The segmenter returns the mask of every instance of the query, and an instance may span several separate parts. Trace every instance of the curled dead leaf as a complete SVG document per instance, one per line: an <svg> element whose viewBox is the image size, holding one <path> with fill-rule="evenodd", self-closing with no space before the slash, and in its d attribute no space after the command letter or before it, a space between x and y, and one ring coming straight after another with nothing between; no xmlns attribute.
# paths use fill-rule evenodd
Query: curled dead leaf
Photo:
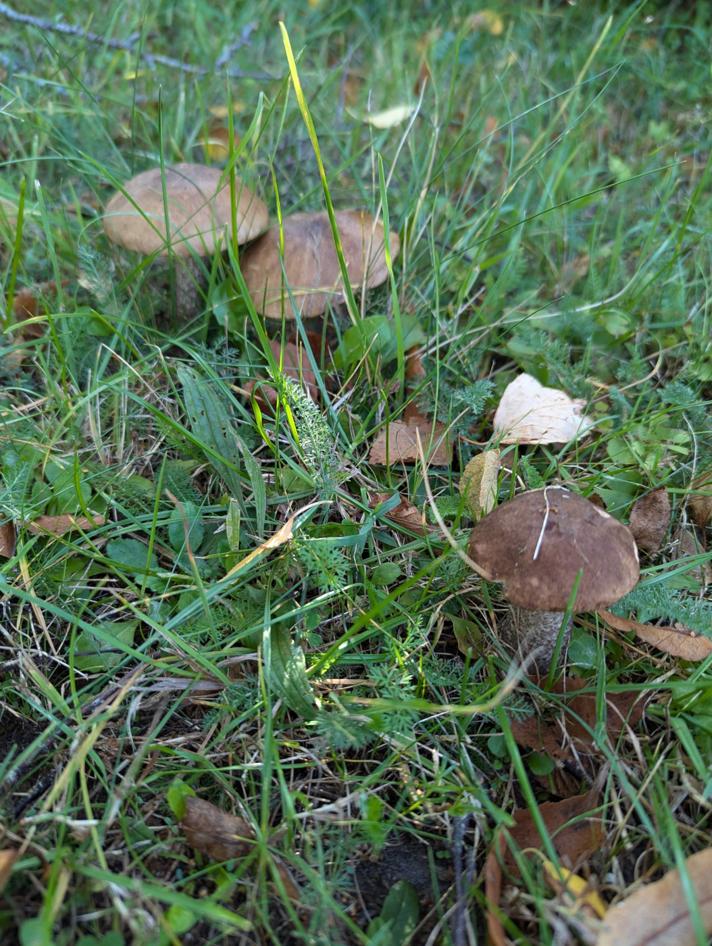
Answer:
<svg viewBox="0 0 712 946"><path fill-rule="evenodd" d="M689 503L693 519L700 528L704 528L712 522L712 467L697 475L690 485L691 497Z"/></svg>
<svg viewBox="0 0 712 946"><path fill-rule="evenodd" d="M502 443L546 444L551 443L565 443L588 432L594 425L594 421L582 413L585 401L572 399L564 392L557 389L545 387L529 374L524 373L515 378L506 388L498 405L493 421L495 435L499 436Z"/></svg>
<svg viewBox="0 0 712 946"><path fill-rule="evenodd" d="M12 522L5 522L0 527L0 557L5 558L11 558L14 553L16 540L15 527Z"/></svg>
<svg viewBox="0 0 712 946"><path fill-rule="evenodd" d="M18 856L18 851L11 849L0 850L0 892L1 894L11 875L13 866Z"/></svg>
<svg viewBox="0 0 712 946"><path fill-rule="evenodd" d="M294 523L299 517L309 510L321 504L319 500L300 509L287 519L280 529L265 540L231 568L226 574L225 578L230 577L242 570L263 553L271 551L287 543L293 536Z"/></svg>
<svg viewBox="0 0 712 946"><path fill-rule="evenodd" d="M629 527L640 550L652 555L659 550L670 524L671 509L669 497L666 489L662 487L652 491L635 502L631 512Z"/></svg>
<svg viewBox="0 0 712 946"><path fill-rule="evenodd" d="M424 514L413 504L407 499L401 499L398 505L387 514L386 518L396 524L418 534L424 535L431 531L431 527L426 522ZM386 493L376 493L370 503L373 508L390 499L392 494Z"/></svg>
<svg viewBox="0 0 712 946"><path fill-rule="evenodd" d="M624 900L607 911L595 946L689 946L695 946L699 941L679 869L667 872L661 880L641 887ZM712 847L686 858L685 866L687 875L697 901L700 922L707 937L712 933Z"/></svg>
<svg viewBox="0 0 712 946"><path fill-rule="evenodd" d="M56 536L61 536L71 531L78 530L85 531L103 525L106 521L103 516L95 515L92 521L88 518L64 514L55 516L40 516L26 524L27 531L35 535L49 534Z"/></svg>
<svg viewBox="0 0 712 946"><path fill-rule="evenodd" d="M557 852L564 865L573 867L599 848L603 839L602 825L598 817L585 817L597 804L597 790L593 789L588 793L571 797L558 802L546 802L539 806L539 811ZM521 851L541 848L543 842L529 809L514 812L515 823L513 827L499 833L487 857L485 865L485 896L488 904L487 925L491 941L496 946L506 946L507 940L498 914L501 897L503 867L516 879L518 871L512 849L506 845L507 834Z"/></svg>
<svg viewBox="0 0 712 946"><path fill-rule="evenodd" d="M378 129L388 129L401 124L410 118L415 111L415 105L399 105L376 112L368 112L362 116L362 120L367 123Z"/></svg>
<svg viewBox="0 0 712 946"><path fill-rule="evenodd" d="M687 628L681 627L651 625L620 617L606 610L602 610L597 613L612 627L623 632L634 631L639 638L649 644L671 655L687 660L696 662L706 659L712 652L712 639L702 636Z"/></svg>
<svg viewBox="0 0 712 946"><path fill-rule="evenodd" d="M485 451L475 456L468 462L463 471L459 483L459 490L464 499L471 514L474 518L478 518L491 512L496 505L498 476L500 467L500 450L493 449Z"/></svg>
<svg viewBox="0 0 712 946"><path fill-rule="evenodd" d="M426 461L435 466L450 465L452 446L448 439L446 425L432 420L412 409L405 415L403 420L393 421L380 430L373 442L369 456L369 463L380 465L392 465L399 462L414 463L420 459L419 438Z"/></svg>
<svg viewBox="0 0 712 946"><path fill-rule="evenodd" d="M255 833L244 819L231 815L209 802L196 796L187 796L185 800L185 811L181 824L186 840L191 847L211 858L220 861L246 856L252 848Z"/></svg>

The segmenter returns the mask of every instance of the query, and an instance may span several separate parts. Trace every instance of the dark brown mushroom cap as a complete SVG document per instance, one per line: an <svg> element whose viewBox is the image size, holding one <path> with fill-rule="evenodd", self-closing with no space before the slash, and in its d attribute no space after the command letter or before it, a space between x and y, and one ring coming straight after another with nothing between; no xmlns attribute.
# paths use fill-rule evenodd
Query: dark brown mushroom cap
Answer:
<svg viewBox="0 0 712 946"><path fill-rule="evenodd" d="M171 241L166 240L166 219L161 168L154 168L139 174L125 184L123 191L115 193L107 205L103 222L105 231L112 241L129 249L147 255L154 253L166 255L169 241L172 251L180 256L188 256L192 250L202 256L211 254L232 225L230 186L220 169L196 164L181 163L165 169L165 186ZM268 224L267 206L237 178L236 191L238 242L243 243L263 233Z"/></svg>
<svg viewBox="0 0 712 946"><path fill-rule="evenodd" d="M328 215L324 213L296 213L283 219L284 243L284 266L290 291L301 314L306 318L322 314L329 303L338 303L344 300L343 283ZM342 210L335 214L351 285L357 292L365 282L366 288L377 286L387 279L383 226L368 213L357 210ZM281 318L283 308L286 319L295 318L288 292L283 287L282 268L280 258L280 228L275 225L243 253L240 266L257 312L272 318ZM400 245L397 234L390 232L389 237L391 256L396 258Z"/></svg>
<svg viewBox="0 0 712 946"><path fill-rule="evenodd" d="M591 502L563 488L548 487L523 493L498 507L475 526L467 550L486 580L503 582L507 599L521 608L535 610L564 611L579 570L582 574L574 606L576 611L592 611L612 604L633 588L639 578L639 564L636 544L628 528Z"/></svg>

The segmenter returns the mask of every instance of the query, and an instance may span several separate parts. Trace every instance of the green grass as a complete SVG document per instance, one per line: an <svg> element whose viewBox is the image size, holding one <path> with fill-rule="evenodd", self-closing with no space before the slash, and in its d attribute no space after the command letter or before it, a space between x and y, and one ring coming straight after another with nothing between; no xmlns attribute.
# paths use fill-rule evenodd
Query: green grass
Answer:
<svg viewBox="0 0 712 946"><path fill-rule="evenodd" d="M549 483L566 483L626 521L635 500L657 486L668 488L674 514L663 548L644 567L628 616L710 630L704 575L712 553L680 544L690 534L690 483L712 460L711 389L709 56L712 22L707 4L501 4L502 34L468 26L469 4L258 4L235 9L163 3L93 7L36 1L32 13L115 38L142 36L133 53L0 19L0 277L6 308L0 345L0 516L18 523L17 548L0 566L0 850L20 850L0 906L0 940L30 946L223 943L396 944L413 930L369 924L399 878L383 913L416 923L413 943L475 944L485 937L483 865L495 834L515 809L588 790L596 769L604 768L599 810L606 832L602 848L579 869L609 901L710 844L712 689L709 662L692 665L612 633L592 614L577 617L568 661L598 699L597 766L567 767L515 745L508 722L562 701L524 679L514 684L494 629L505 608L499 589L471 573L436 526L425 536L391 524L374 495L398 492L435 519L427 497L463 549L472 523L457 489L461 469L492 437L492 415L504 387L521 370L586 401L598 424L593 435L564 447L506 448L498 499ZM118 183L148 166L202 160L211 107L234 107L236 172L267 201L271 213L361 206L387 219L403 243L388 284L328 314L322 325L263 324L243 294L236 250L206 264L203 306L188 326L171 323L171 280L157 289L152 266L106 242L101 210ZM455 443L451 467L369 466L370 443L412 401L448 425ZM257 839L251 855L219 865L187 846L169 799L191 790L250 823ZM572 920L545 882L540 859L533 859L507 908L509 936L521 943L576 942L584 916ZM322 338L309 359L322 395L318 406L282 377L267 338L305 341L309 330ZM637 691L648 709L633 731L607 738L605 693ZM53 537L34 534L23 525L42 515L104 516L102 525ZM282 397L276 415L257 410L244 385L271 372ZM229 65L273 78L227 80L214 63L251 20L255 26ZM34 286L39 338L18 329L11 299ZM413 120L382 131L363 121L366 112L417 104ZM232 570L297 513L292 540ZM414 338L424 349L425 378L405 379L405 350ZM201 76L137 59L138 49L206 68ZM385 314L377 344L365 347L351 324ZM298 103L278 19L283 13L304 98ZM454 925L457 883L468 922Z"/></svg>

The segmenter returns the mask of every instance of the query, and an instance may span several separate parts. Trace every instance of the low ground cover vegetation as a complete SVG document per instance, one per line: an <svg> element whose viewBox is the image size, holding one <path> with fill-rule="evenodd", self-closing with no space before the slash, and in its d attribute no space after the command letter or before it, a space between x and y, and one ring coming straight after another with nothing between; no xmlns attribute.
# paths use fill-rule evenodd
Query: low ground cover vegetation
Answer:
<svg viewBox="0 0 712 946"><path fill-rule="evenodd" d="M36 2L31 12L0 3L0 941L24 946L228 944L650 943L664 929L679 943L704 944L710 934L712 773L712 496L709 65L712 18L706 4L356 4L115 5Z"/></svg>

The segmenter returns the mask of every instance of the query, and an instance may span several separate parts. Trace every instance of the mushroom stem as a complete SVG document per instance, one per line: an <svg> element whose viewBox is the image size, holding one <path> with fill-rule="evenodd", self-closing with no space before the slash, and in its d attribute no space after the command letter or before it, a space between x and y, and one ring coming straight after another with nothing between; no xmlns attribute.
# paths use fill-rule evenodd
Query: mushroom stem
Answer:
<svg viewBox="0 0 712 946"><path fill-rule="evenodd" d="M521 661L531 661L533 665L540 673L548 670L551 665L565 612L557 611L540 611L511 606L509 614L499 626L501 640L509 647ZM570 637L572 623L570 619L564 631L560 654L565 654Z"/></svg>

